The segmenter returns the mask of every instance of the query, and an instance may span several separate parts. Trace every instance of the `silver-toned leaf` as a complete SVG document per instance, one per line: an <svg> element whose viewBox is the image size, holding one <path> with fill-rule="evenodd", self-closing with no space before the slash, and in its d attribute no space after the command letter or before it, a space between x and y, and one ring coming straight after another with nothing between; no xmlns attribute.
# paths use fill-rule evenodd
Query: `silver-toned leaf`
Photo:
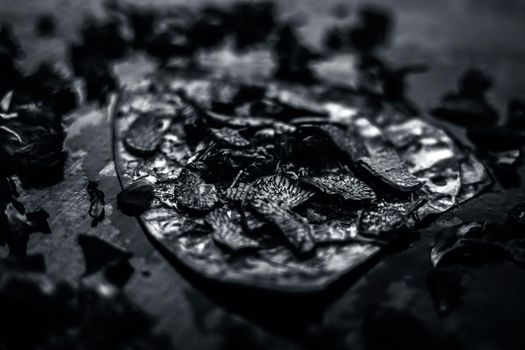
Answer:
<svg viewBox="0 0 525 350"><path fill-rule="evenodd" d="M363 157L359 159L359 164L371 175L386 185L396 190L409 192L414 190L421 186L422 183L413 175L409 171L407 167L394 150L390 149L386 149L367 157Z"/></svg>
<svg viewBox="0 0 525 350"><path fill-rule="evenodd" d="M252 184L247 199L250 201L263 198L273 202L280 206L284 206L293 208L301 204L306 201L314 195L313 192L302 188L291 180L284 176L280 175L272 175L259 178Z"/></svg>
<svg viewBox="0 0 525 350"><path fill-rule="evenodd" d="M303 177L300 180L314 187L323 194L339 197L345 201L370 201L376 198L375 192L364 182L350 173L328 173Z"/></svg>
<svg viewBox="0 0 525 350"><path fill-rule="evenodd" d="M169 119L165 117L152 114L140 114L137 118L130 126L125 136L124 141L127 149L132 153L139 156L147 156L151 155L156 151L160 144L162 139L163 133L169 126Z"/></svg>
<svg viewBox="0 0 525 350"><path fill-rule="evenodd" d="M226 247L233 251L239 251L247 249L253 249L259 246L258 242L244 235L241 225L241 216L237 211L229 208L220 208L214 210L207 215L206 220L212 228L212 235L214 240L221 245Z"/></svg>
<svg viewBox="0 0 525 350"><path fill-rule="evenodd" d="M281 231L284 236L299 253L308 253L314 249L314 243L312 237L312 227L305 218L285 207L269 199L256 198L250 201L251 207L267 220L276 226Z"/></svg>
<svg viewBox="0 0 525 350"><path fill-rule="evenodd" d="M183 208L196 211L207 211L213 208L218 203L218 192L215 186L211 184L206 184L199 174L191 170L184 169L179 176L176 184L174 187L174 194L176 197L178 204Z"/></svg>

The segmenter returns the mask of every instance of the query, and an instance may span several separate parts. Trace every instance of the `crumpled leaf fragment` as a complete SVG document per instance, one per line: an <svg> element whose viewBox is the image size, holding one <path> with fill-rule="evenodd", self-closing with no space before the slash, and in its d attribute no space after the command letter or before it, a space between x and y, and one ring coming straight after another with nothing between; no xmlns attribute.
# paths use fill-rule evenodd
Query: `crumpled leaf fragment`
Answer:
<svg viewBox="0 0 525 350"><path fill-rule="evenodd" d="M495 223L485 222L473 222L447 228L438 233L431 251L431 262L434 267L438 267L449 263L474 262L483 262L491 259L504 257L519 264L525 263L525 236L523 232L516 231L507 226Z"/></svg>
<svg viewBox="0 0 525 350"><path fill-rule="evenodd" d="M294 212L287 207L279 204L267 198L258 197L254 199L250 200L251 207L266 220L275 225L298 253L303 254L310 252L314 249L314 243L312 237L312 227L305 218Z"/></svg>
<svg viewBox="0 0 525 350"><path fill-rule="evenodd" d="M402 228L410 229L415 222L409 218L410 214L414 212L424 201L408 202L394 202L380 201L370 208L364 209L359 218L358 231L360 235L382 239L387 238L390 234L397 231Z"/></svg>
<svg viewBox="0 0 525 350"><path fill-rule="evenodd" d="M9 119L1 124L10 129L13 133L0 132L0 161L4 162L7 169L14 174L18 175L24 187L31 187L48 186L54 184L62 179L67 154L63 149L63 143L65 139L65 134L58 118L53 112L43 105L39 104L30 104L17 107L14 111L16 114L16 118Z"/></svg>
<svg viewBox="0 0 525 350"><path fill-rule="evenodd" d="M315 194L311 191L303 189L291 180L284 176L280 175L271 175L269 176L261 177L252 184L247 199L250 201L258 199L267 199L275 203L280 206L284 206L292 208L297 206L306 201Z"/></svg>
<svg viewBox="0 0 525 350"><path fill-rule="evenodd" d="M51 63L44 63L33 73L23 78L16 86L13 96L13 104L17 105L35 103L41 103L45 105L58 115L63 115L71 111L77 107L79 101L73 80Z"/></svg>
<svg viewBox="0 0 525 350"><path fill-rule="evenodd" d="M363 157L359 159L359 164L370 174L384 184L396 190L407 192L413 191L422 185L418 178L411 174L406 166L393 149L384 149L383 151L375 153L367 157Z"/></svg>
<svg viewBox="0 0 525 350"><path fill-rule="evenodd" d="M330 138L335 146L346 155L352 162L356 162L362 157L368 155L368 152L362 140L353 132L347 129L343 129L337 126L333 125L323 125L318 128L322 131Z"/></svg>
<svg viewBox="0 0 525 350"><path fill-rule="evenodd" d="M134 268L130 265L129 260L133 254L117 247L95 236L82 234L78 236L78 242L82 250L85 262L85 268L84 277L89 276L101 272L107 281L117 286L123 287L134 272Z"/></svg>
<svg viewBox="0 0 525 350"><path fill-rule="evenodd" d="M88 184L87 189L90 199L90 207L88 213L91 218L92 216L92 226L96 226L99 222L103 220L105 216L105 211L104 207L105 203L104 192L98 189L98 184L93 181L89 181Z"/></svg>
<svg viewBox="0 0 525 350"><path fill-rule="evenodd" d="M323 125L319 127L332 141L335 146L347 156L350 162L362 168L377 180L394 189L400 191L412 191L419 187L421 183L408 169L397 153L387 145L381 134L380 130L369 122L360 117L356 122L357 130L353 131L341 128L334 125Z"/></svg>
<svg viewBox="0 0 525 350"><path fill-rule="evenodd" d="M312 186L317 190L324 194L340 198L345 201L370 201L376 198L375 192L364 182L350 173L328 173L303 177L300 180Z"/></svg>
<svg viewBox="0 0 525 350"><path fill-rule="evenodd" d="M135 216L142 214L145 210L149 208L155 196L154 193L154 189L151 183L145 180L139 180L124 188L117 196L117 204L119 209L126 215Z"/></svg>
<svg viewBox="0 0 525 350"><path fill-rule="evenodd" d="M169 119L161 115L156 115L149 113L139 115L135 121L130 126L127 131L123 142L130 153L140 156L150 156L155 152L161 143L163 137L163 133L169 128Z"/></svg>
<svg viewBox="0 0 525 350"><path fill-rule="evenodd" d="M216 176L221 178L230 179L243 170L246 176L255 175L259 172L267 174L268 172L264 171L264 169L273 170L275 167L275 159L262 148L241 150L237 149L218 148L212 147L209 153L203 156L203 161Z"/></svg>
<svg viewBox="0 0 525 350"><path fill-rule="evenodd" d="M446 120L452 122L464 125L478 125L482 124L488 126L496 122L498 117L496 110L492 106L485 96L492 85L492 80L483 70L472 68L464 72L458 80L458 87L457 91L453 91L446 94L442 97L440 103L430 112L435 116Z"/></svg>
<svg viewBox="0 0 525 350"><path fill-rule="evenodd" d="M241 215L236 210L227 208L220 208L214 210L207 215L206 221L212 228L212 236L215 241L221 245L233 251L238 251L256 248L259 246L258 242L244 235L241 224Z"/></svg>
<svg viewBox="0 0 525 350"><path fill-rule="evenodd" d="M0 245L4 242L8 245L10 255L19 256L25 256L27 252L27 246L30 233L40 232L46 234L52 233L46 219L50 216L43 209L33 212L26 212L22 204L13 200L6 204L1 215L2 226L0 236Z"/></svg>
<svg viewBox="0 0 525 350"><path fill-rule="evenodd" d="M201 211L207 211L213 208L218 203L218 191L214 185L205 183L199 174L192 170L188 169L184 169L179 176L176 184L174 187L174 195L176 196L177 202L180 206L188 210Z"/></svg>

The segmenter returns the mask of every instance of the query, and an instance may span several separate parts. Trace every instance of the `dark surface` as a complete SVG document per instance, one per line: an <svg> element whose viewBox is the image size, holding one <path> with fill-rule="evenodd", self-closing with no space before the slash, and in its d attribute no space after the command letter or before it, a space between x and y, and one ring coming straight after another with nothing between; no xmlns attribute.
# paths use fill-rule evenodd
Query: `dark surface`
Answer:
<svg viewBox="0 0 525 350"><path fill-rule="evenodd" d="M110 125L105 110L90 104L65 117L68 155L64 180L50 188L23 190L20 198L29 213L42 207L49 215L50 235L31 234L28 245L28 254L43 253L50 276L77 284L85 272L84 259L78 241L79 234L95 235L133 253L130 263L135 271L124 289L129 298L155 317L158 329L169 334L176 349L222 349L243 348L294 349L298 348L353 349L373 349L422 346L429 344L436 348L497 349L522 349L525 342L522 327L525 321L525 308L522 296L525 289L525 271L508 261L494 261L475 266L454 266L458 278L449 279L464 291L459 305L445 317L434 308L436 297L428 292L428 275L430 271L430 249L435 232L440 228L459 224L463 221L489 221L504 222L506 213L514 204L525 201L524 185L504 190L497 186L491 191L439 217L433 227L420 231L421 239L408 249L394 251L343 281L328 295L299 298L282 298L214 285L188 273L177 264L164 259L146 238L136 220L118 212L115 198L121 190L114 171ZM525 31L525 4L519 1L404 1L379 1L393 7L396 23L392 46L387 50L389 60L400 63L424 61L432 68L429 72L411 78L408 92L421 106L427 107L445 92L455 88L458 74L470 65L482 66L494 79L494 87L489 97L500 114L504 112L508 98L525 97L525 49L522 44ZM0 21L10 21L21 39L26 53L22 67L32 72L43 60L50 59L60 62L65 55L64 41L74 41L80 18L89 13L100 15L99 1L25 1L23 7L18 0L0 0ZM318 42L321 28L331 19L331 9L327 1L283 1L279 10L288 15L305 14L310 19L302 32L308 42ZM95 227L91 226L89 195L86 190L88 181L97 181L105 196L105 219ZM57 21L56 38L39 38L32 25L39 14L48 13L53 8ZM463 135L460 130L445 124L454 134ZM5 256L6 250L0 247L0 256Z"/></svg>

